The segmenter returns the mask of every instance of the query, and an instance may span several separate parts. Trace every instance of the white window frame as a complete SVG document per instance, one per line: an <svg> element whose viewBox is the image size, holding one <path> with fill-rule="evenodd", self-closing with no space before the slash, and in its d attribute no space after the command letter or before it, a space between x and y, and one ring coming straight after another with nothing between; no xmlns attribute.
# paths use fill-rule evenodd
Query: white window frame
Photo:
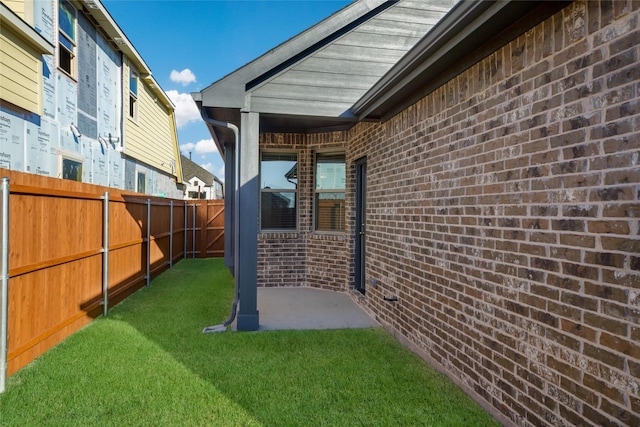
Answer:
<svg viewBox="0 0 640 427"><path fill-rule="evenodd" d="M313 198L313 226L314 232L323 233L335 233L342 234L346 232L346 154L344 150L334 150L330 151L319 151L314 154L314 175ZM327 157L334 156L339 156L343 158L345 174L344 179L344 188L318 188L319 184L318 167L318 159L325 156ZM340 222L341 228L319 228L319 204L318 196L322 194L339 194L337 193L343 194L342 205L344 208L341 213Z"/></svg>
<svg viewBox="0 0 640 427"><path fill-rule="evenodd" d="M136 172L135 191L138 193L146 194L146 172L144 171L137 170ZM143 177L144 187L143 191L141 192L139 187L140 181L140 177L142 176Z"/></svg>
<svg viewBox="0 0 640 427"><path fill-rule="evenodd" d="M59 177L65 179L70 179L64 177L64 164L65 160L77 163L79 163L81 168L80 172L79 179L71 181L83 182L83 177L84 161L84 157L76 153L58 152L58 165Z"/></svg>
<svg viewBox="0 0 640 427"><path fill-rule="evenodd" d="M137 122L138 118L138 109L139 99L138 95L140 84L139 73L134 68L130 66L129 69L129 98L128 113L128 118L136 122ZM135 93L132 89L131 81L135 79L136 82L135 87Z"/></svg>
<svg viewBox="0 0 640 427"><path fill-rule="evenodd" d="M57 68L65 74L74 79L75 79L76 69L76 52L77 44L76 40L77 34L77 11L69 1L64 0L60 0L58 7L58 20L59 18L60 10L63 6L71 11L73 15L73 35L67 34L59 25L58 40L58 47ZM61 55L63 51L68 53L70 57L69 62L69 70L65 69L61 64Z"/></svg>

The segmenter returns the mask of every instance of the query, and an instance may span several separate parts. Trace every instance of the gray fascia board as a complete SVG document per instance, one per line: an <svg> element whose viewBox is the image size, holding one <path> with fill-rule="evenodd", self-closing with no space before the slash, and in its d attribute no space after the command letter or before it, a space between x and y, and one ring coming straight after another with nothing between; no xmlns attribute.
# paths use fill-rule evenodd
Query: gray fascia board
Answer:
<svg viewBox="0 0 640 427"><path fill-rule="evenodd" d="M207 128L220 154L224 163L225 161L225 147L220 142L219 137L217 133L218 131L215 127L208 123L203 120L203 122ZM200 92L192 92L191 95L197 107L200 111L205 108L202 104L202 96Z"/></svg>
<svg viewBox="0 0 640 427"><path fill-rule="evenodd" d="M424 87L415 87L410 92L415 94L414 98L398 101L404 91L406 96L409 86L419 80L423 82L431 76L441 83L451 77L463 69L453 66L467 55L478 54L477 49L492 38L497 36L529 12L545 2L541 1L518 1L464 2L457 4L431 32L426 35L421 41L368 92L351 108L361 120L370 119L385 120L427 93L422 93ZM549 9L560 8L567 2L553 2ZM491 33L491 37L481 36L477 33Z"/></svg>
<svg viewBox="0 0 640 427"><path fill-rule="evenodd" d="M317 41L325 38L386 2L386 0L359 0L336 12L319 23L286 41L240 68L201 90L203 106L235 108L244 108L246 84L255 79L317 43Z"/></svg>
<svg viewBox="0 0 640 427"><path fill-rule="evenodd" d="M406 84L443 56L462 39L466 37L482 23L473 21L475 17L483 15L492 16L486 10L500 9L509 2L469 1L459 1L431 31L427 34L361 98L353 105L352 110L358 117L365 118L378 106L383 103L391 97L395 89ZM471 22L474 26L468 26Z"/></svg>

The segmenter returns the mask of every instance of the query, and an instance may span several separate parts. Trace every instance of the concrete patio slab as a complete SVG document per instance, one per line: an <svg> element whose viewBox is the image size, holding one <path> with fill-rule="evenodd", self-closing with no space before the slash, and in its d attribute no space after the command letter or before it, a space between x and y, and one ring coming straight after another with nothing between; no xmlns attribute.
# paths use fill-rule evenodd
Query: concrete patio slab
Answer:
<svg viewBox="0 0 640 427"><path fill-rule="evenodd" d="M377 327L380 325L352 300L348 294L319 289L302 287L280 287L278 288L257 288L257 303L259 314L259 330L287 330L291 329L302 330L361 328Z"/></svg>

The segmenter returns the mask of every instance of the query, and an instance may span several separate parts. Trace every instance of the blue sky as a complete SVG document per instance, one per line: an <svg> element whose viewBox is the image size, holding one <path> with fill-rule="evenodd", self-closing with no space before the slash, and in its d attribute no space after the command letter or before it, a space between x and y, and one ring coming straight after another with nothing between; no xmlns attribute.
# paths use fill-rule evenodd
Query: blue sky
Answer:
<svg viewBox="0 0 640 427"><path fill-rule="evenodd" d="M286 1L260 0L102 0L103 4L124 32L150 68L154 77L176 105L179 145L186 156L191 151L192 160L224 179L224 166L221 158L189 94L204 88L301 32L314 25L350 3L346 0L290 0Z"/></svg>

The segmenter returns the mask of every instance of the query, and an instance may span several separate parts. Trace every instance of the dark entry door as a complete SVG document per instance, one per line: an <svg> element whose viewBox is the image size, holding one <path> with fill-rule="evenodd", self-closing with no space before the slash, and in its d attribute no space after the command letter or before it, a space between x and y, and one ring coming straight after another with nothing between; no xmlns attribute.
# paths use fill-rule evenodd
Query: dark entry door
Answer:
<svg viewBox="0 0 640 427"><path fill-rule="evenodd" d="M355 256L355 288L362 293L365 294L365 259L366 249L365 251L366 239L366 158L362 158L356 162L356 211Z"/></svg>

